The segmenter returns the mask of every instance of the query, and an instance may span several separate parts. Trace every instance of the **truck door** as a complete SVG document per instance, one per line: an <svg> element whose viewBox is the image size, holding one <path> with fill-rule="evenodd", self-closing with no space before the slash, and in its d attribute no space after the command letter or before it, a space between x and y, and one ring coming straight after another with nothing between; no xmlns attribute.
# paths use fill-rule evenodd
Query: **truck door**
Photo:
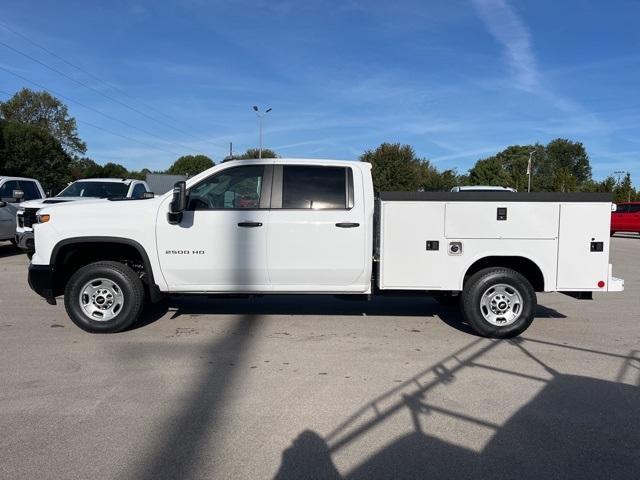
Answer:
<svg viewBox="0 0 640 480"><path fill-rule="evenodd" d="M266 245L266 230L268 225L272 170L272 165L251 164L231 167L215 173L188 189L189 201L180 224L172 225L160 215L157 226L158 255L164 277L171 291L254 291L264 289L267 284ZM166 199L161 208L161 212L168 211L170 199Z"/></svg>
<svg viewBox="0 0 640 480"><path fill-rule="evenodd" d="M16 225L16 214L18 205L13 197L13 190L19 190L19 185L17 181L13 180L9 180L0 185L0 201L6 202L5 206L0 208L0 239L2 240L14 238Z"/></svg>
<svg viewBox="0 0 640 480"><path fill-rule="evenodd" d="M338 291L353 290L355 285L368 285L370 279L364 279L367 251L367 225L364 211L361 173L349 167L300 165L275 165L271 213L267 234L267 260L269 281L275 290L292 291L299 290Z"/></svg>

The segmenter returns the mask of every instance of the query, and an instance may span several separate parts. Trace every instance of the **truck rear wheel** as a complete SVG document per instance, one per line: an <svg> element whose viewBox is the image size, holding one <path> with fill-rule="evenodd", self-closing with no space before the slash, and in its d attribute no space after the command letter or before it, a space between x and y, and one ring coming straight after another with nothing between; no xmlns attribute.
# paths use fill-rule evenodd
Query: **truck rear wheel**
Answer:
<svg viewBox="0 0 640 480"><path fill-rule="evenodd" d="M93 333L111 333L121 331L132 325L138 318L142 310L144 302L144 288L138 275L129 267L119 262L109 261L104 261L90 264L77 270L68 281L65 290L64 300L66 311L73 322L83 330Z"/></svg>
<svg viewBox="0 0 640 480"><path fill-rule="evenodd" d="M511 269L494 267L481 270L473 275L466 283L462 293L462 310L465 318L473 329L480 335L493 338L508 338L516 336L525 331L533 321L537 304L536 294L530 282L519 273Z"/></svg>

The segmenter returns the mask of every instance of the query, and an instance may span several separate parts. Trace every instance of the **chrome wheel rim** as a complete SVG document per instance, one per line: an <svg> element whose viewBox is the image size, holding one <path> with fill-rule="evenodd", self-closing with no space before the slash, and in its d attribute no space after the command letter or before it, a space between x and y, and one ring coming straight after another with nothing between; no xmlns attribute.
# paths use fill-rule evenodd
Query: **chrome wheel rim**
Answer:
<svg viewBox="0 0 640 480"><path fill-rule="evenodd" d="M483 316L486 321L495 326L501 327L513 324L521 316L523 308L523 301L522 296L518 290L511 285L503 284L497 284L491 286L485 290L480 300L480 309Z"/></svg>
<svg viewBox="0 0 640 480"><path fill-rule="evenodd" d="M79 300L79 305L86 316L95 321L108 321L113 319L121 312L124 305L124 296L121 288L115 281L104 278L98 278L90 281L85 284L80 291Z"/></svg>

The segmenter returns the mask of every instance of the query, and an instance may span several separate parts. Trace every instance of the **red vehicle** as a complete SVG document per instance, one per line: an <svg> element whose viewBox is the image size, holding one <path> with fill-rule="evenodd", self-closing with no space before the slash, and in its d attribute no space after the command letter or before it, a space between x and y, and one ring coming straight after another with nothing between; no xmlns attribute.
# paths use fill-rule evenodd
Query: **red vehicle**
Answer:
<svg viewBox="0 0 640 480"><path fill-rule="evenodd" d="M612 213L610 230L612 235L617 232L636 232L640 233L640 202L629 202L627 203L623 203L617 204L617 209Z"/></svg>

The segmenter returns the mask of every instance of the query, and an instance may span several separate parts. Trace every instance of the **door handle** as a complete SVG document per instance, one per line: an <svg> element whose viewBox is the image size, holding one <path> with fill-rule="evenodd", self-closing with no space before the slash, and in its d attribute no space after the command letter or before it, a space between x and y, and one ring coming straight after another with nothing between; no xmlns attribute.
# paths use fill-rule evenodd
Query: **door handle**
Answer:
<svg viewBox="0 0 640 480"><path fill-rule="evenodd" d="M338 222L340 223L336 223L335 226L341 228L355 228L360 226L360 224L359 223L347 222Z"/></svg>
<svg viewBox="0 0 640 480"><path fill-rule="evenodd" d="M261 222L241 222L237 224L240 227L245 227L249 228L260 227L263 225Z"/></svg>

